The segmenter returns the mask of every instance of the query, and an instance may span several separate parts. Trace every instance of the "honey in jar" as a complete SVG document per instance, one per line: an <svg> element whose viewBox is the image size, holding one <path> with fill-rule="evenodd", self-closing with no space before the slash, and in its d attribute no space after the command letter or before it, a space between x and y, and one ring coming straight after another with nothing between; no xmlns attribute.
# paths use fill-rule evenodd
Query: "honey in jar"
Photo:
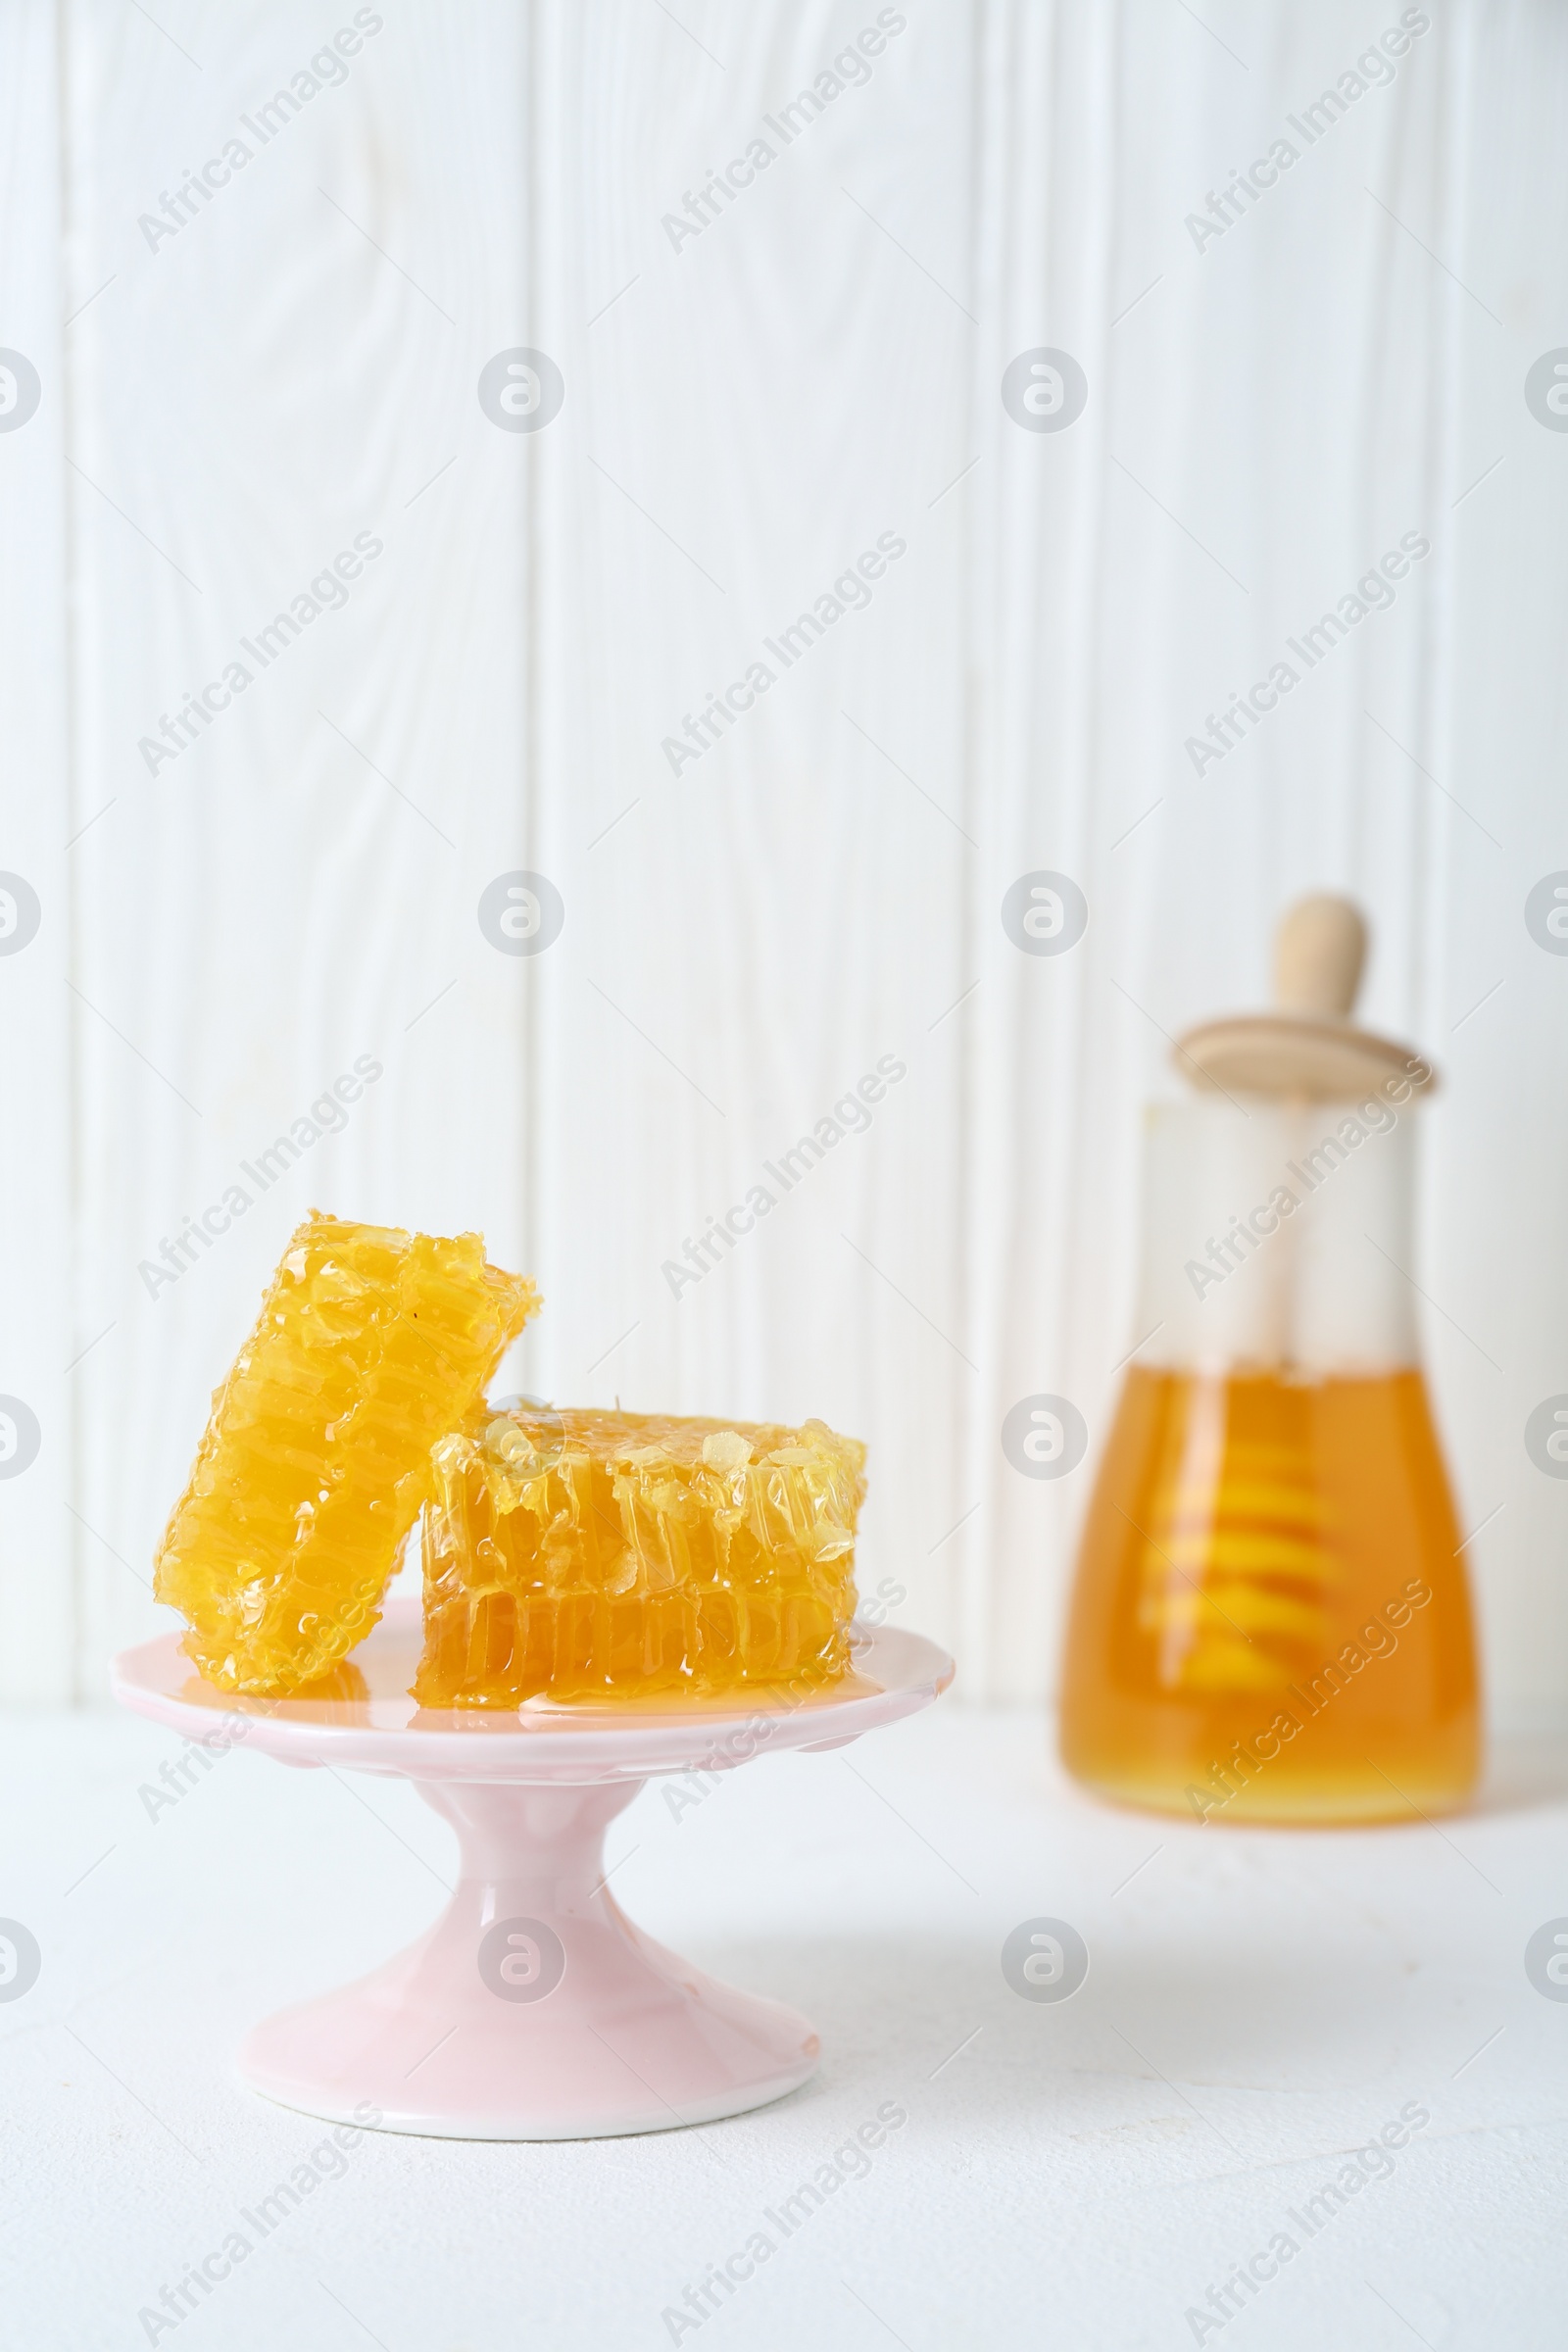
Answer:
<svg viewBox="0 0 1568 2352"><path fill-rule="evenodd" d="M1207 1820L1316 1823L1409 1819L1459 1804L1476 1778L1479 1738L1474 1636L1460 1537L1417 1348L1409 1275L1416 1107L1433 1075L1422 1059L1348 1024L1362 949L1359 919L1344 902L1307 901L1281 932L1280 1013L1211 1025L1185 1040L1178 1056L1204 1091L1148 1114L1142 1344L1126 1378L1082 1536L1063 1664L1061 1740L1068 1768L1109 1797Z"/></svg>

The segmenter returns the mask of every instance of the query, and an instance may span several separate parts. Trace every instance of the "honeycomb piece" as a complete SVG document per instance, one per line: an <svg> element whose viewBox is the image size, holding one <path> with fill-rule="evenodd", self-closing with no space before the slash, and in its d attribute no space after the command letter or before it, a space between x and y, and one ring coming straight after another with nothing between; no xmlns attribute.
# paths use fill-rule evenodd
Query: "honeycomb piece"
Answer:
<svg viewBox="0 0 1568 2352"><path fill-rule="evenodd" d="M425 1646L413 1691L424 1707L513 1707L540 1692L560 1700L718 1692L747 1686L826 1684L848 1667L857 1512L864 1494L864 1446L810 1420L801 1429L523 1405L504 1410L479 1405L435 1447L436 1493L424 1524Z"/></svg>
<svg viewBox="0 0 1568 2352"><path fill-rule="evenodd" d="M293 1235L249 1337L215 1400L187 1488L172 1516L157 1558L155 1592L188 1619L183 1646L210 1681L229 1690L281 1695L317 1680L354 1647L373 1624L399 1550L430 1488L433 1442L460 1422L539 1301L532 1283L487 1264L479 1236L441 1239L313 1215Z"/></svg>

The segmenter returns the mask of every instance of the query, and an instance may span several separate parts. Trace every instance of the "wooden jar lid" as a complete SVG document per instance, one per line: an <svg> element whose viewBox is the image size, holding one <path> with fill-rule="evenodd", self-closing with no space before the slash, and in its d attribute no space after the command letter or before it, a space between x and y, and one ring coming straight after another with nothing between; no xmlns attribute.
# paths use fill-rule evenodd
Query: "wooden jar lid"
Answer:
<svg viewBox="0 0 1568 2352"><path fill-rule="evenodd" d="M1357 907L1345 898L1319 893L1298 901L1281 919L1275 941L1275 1011L1218 1017L1193 1027L1176 1043L1175 1065L1194 1084L1211 1090L1305 1100L1343 1101L1360 1098L1396 1080L1427 1091L1437 1083L1434 1068L1410 1047L1355 1026L1350 1019L1365 958L1366 927Z"/></svg>

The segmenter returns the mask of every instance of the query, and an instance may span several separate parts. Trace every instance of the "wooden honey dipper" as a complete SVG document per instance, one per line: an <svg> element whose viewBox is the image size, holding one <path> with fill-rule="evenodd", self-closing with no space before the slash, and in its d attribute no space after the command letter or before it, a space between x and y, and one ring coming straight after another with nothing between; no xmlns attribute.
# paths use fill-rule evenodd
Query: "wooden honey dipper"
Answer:
<svg viewBox="0 0 1568 2352"><path fill-rule="evenodd" d="M1298 1100L1355 1101L1384 1087L1392 1078L1428 1091L1437 1083L1432 1065L1405 1044L1354 1026L1351 1017L1366 956L1367 926L1354 902L1335 894L1313 893L1297 900L1281 917L1274 939L1274 1011L1224 1016L1195 1025L1175 1045L1176 1066L1200 1088Z"/></svg>

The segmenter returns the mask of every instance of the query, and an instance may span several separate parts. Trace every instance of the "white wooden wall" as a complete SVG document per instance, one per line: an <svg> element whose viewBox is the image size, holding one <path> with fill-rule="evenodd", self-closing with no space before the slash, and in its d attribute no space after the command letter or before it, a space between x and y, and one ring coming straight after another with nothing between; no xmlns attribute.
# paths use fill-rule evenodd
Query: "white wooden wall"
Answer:
<svg viewBox="0 0 1568 2352"><path fill-rule="evenodd" d="M356 22L347 4L14 0L0 19L0 339L38 367L38 413L0 442L4 867L37 890L38 936L0 965L7 1075L1 1387L37 1413L38 1459L0 1486L0 1687L17 1697L99 1696L107 1655L154 1626L148 1558L220 1376L289 1226L307 1205L486 1236L547 1293L514 1377L564 1399L831 1419L872 1443L862 1583L904 1588L895 1614L953 1642L972 1696L1048 1692L1071 1545L1132 1330L1139 1103L1165 1086L1163 1030L1261 996L1275 909L1312 884L1354 890L1377 931L1364 1012L1429 1048L1448 1081L1430 1117L1419 1282L1434 1381L1469 1527L1494 1702L1513 1717L1561 1709L1568 1677L1567 1491L1525 1455L1526 1414L1568 1383L1566 962L1526 934L1525 895L1568 858L1561 755L1567 443L1525 407L1526 368L1568 336L1563 277L1568 22L1548 0L1437 7L1405 55L1232 227L1198 251L1184 220L1400 18L1396 5L908 0L879 53L788 143L765 123L879 19L869 0L380 4L357 53L265 141L240 126ZM1196 776L1183 742L1408 530L1432 555L1240 749ZM873 1115L678 1298L661 1269L885 1056L904 1067ZM999 1449L1003 1413L1039 1389L1080 1403L1092 1451L1057 1485L1019 1480ZM1035 867L1067 871L1088 898L1088 933L1060 958L1019 955L998 915L1007 884ZM1023 431L999 397L1007 362L1042 345L1078 359L1090 396L1067 431ZM541 955L499 954L478 927L480 893L516 868L550 877L565 926ZM500 430L478 404L480 368L517 346L551 355L566 394L544 430ZM346 1116L265 1193L239 1172L363 1056L381 1068ZM791 668L763 648L883 536L904 552ZM266 668L238 649L365 533L382 549ZM719 742L673 773L662 743L760 658L776 680ZM137 745L238 656L253 681L154 774ZM155 1297L137 1268L238 1182L253 1204ZM172 236L137 224L238 133L254 151ZM696 236L662 221L760 134L776 153Z"/></svg>

